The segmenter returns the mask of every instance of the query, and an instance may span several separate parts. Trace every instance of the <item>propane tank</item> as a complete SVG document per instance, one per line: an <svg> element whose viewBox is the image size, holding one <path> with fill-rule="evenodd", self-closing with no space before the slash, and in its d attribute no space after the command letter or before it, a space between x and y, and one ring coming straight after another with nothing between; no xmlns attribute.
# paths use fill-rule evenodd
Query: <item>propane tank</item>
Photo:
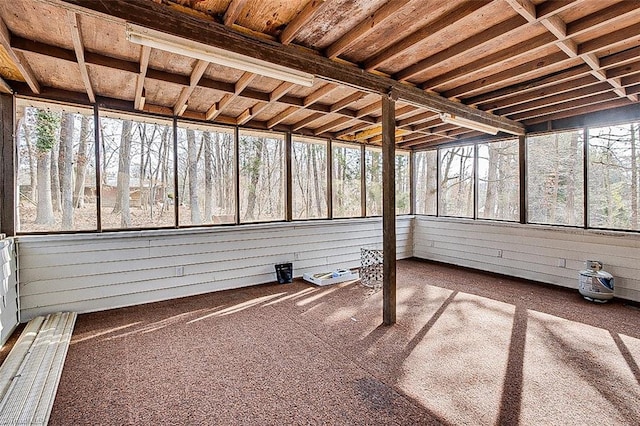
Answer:
<svg viewBox="0 0 640 426"><path fill-rule="evenodd" d="M603 265L601 261L586 260L586 270L579 271L579 292L587 300L600 303L605 303L614 297L614 279L611 274L603 270Z"/></svg>

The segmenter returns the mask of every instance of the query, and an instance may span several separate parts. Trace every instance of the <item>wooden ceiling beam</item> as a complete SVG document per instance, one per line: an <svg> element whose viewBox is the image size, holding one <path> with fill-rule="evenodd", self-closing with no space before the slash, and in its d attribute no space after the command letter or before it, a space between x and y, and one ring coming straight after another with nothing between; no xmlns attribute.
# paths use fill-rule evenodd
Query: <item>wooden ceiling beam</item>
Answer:
<svg viewBox="0 0 640 426"><path fill-rule="evenodd" d="M270 93L268 102L259 102L250 108L241 113L237 120L237 125L242 125L249 121L259 114L271 105L275 103L279 100L294 87L294 83L283 82Z"/></svg>
<svg viewBox="0 0 640 426"><path fill-rule="evenodd" d="M601 102L587 103L586 105L578 106L574 108L569 108L565 110L554 112L527 120L524 123L529 126L536 124L548 122L565 118L573 117L594 112L626 106L634 104L629 99L616 97L610 100L606 100Z"/></svg>
<svg viewBox="0 0 640 426"><path fill-rule="evenodd" d="M224 108L230 104L233 100L237 98L240 94L251 82L257 75L249 72L244 72L238 80L234 85L234 89L233 93L229 93L224 95L219 101L215 103L210 107L206 113L206 120L211 121L215 120L221 113Z"/></svg>
<svg viewBox="0 0 640 426"><path fill-rule="evenodd" d="M346 117L340 117L314 130L314 135L321 135L325 133L335 129L345 124L346 123L351 121L351 119Z"/></svg>
<svg viewBox="0 0 640 426"><path fill-rule="evenodd" d="M405 81L445 61L451 61L471 50L478 48L484 44L493 40L498 37L503 37L508 35L521 27L526 21L520 15L509 18L505 21L500 23L457 43L418 62L396 73L393 77L400 81Z"/></svg>
<svg viewBox="0 0 640 426"><path fill-rule="evenodd" d="M567 34L570 38L588 31L592 31L603 26L610 25L612 21L618 20L632 14L638 13L638 7L637 2L629 1L623 1L566 24Z"/></svg>
<svg viewBox="0 0 640 426"><path fill-rule="evenodd" d="M420 84L420 88L424 90L434 90L446 84L451 84L472 74L479 74L487 68L499 65L517 58L524 57L529 58L539 50L541 50L554 43L556 39L552 34L544 33L533 38L509 47L496 51L480 60L466 64Z"/></svg>
<svg viewBox="0 0 640 426"><path fill-rule="evenodd" d="M12 36L3 19L0 17L0 44L3 46L9 57L12 60L22 76L29 86L32 92L37 94L40 93L40 85L33 72L28 62L22 53L14 51L11 45L12 40Z"/></svg>
<svg viewBox="0 0 640 426"><path fill-rule="evenodd" d="M198 60L195 65L190 76L190 82L189 86L183 88L180 95L175 104L173 109L174 115L179 116L183 114L188 104L188 100L191 95L197 86L204 73L209 65L209 62L202 60Z"/></svg>
<svg viewBox="0 0 640 426"><path fill-rule="evenodd" d="M93 90L86 63L85 64L84 46L79 26L79 22L78 15L72 11L68 11L67 15L72 39L79 69L88 96L91 102L95 104L95 95Z"/></svg>
<svg viewBox="0 0 640 426"><path fill-rule="evenodd" d="M458 7L430 22L426 25L403 39L394 43L364 62L363 68L368 71L374 70L389 61L398 56L408 49L421 42L438 32L454 24L488 4L491 1L480 0L482 1L464 2Z"/></svg>
<svg viewBox="0 0 640 426"><path fill-rule="evenodd" d="M366 94L365 92L358 91L350 95L331 105L329 109L330 112L338 112L344 109L353 103L363 98Z"/></svg>
<svg viewBox="0 0 640 426"><path fill-rule="evenodd" d="M558 52L541 58L537 58L517 66L477 80L467 83L444 92L442 95L448 98L459 97L480 91L484 91L489 89L507 86L511 80L522 80L527 74L534 73L540 73L540 69L554 65L560 65L577 61L576 59L568 58L566 54L562 52Z"/></svg>
<svg viewBox="0 0 640 426"><path fill-rule="evenodd" d="M139 66L139 73L137 76L136 86L134 98L134 105L135 109L141 110L144 108L145 98L143 95L144 93L144 84L147 72L149 61L151 48L147 46L142 46L141 48Z"/></svg>
<svg viewBox="0 0 640 426"><path fill-rule="evenodd" d="M291 126L292 130L296 131L301 129L307 126L313 122L318 120L324 117L326 115L325 114L317 112L316 112L295 123Z"/></svg>
<svg viewBox="0 0 640 426"><path fill-rule="evenodd" d="M0 76L0 91L4 92L2 93L12 94L13 92L13 90L9 84Z"/></svg>
<svg viewBox="0 0 640 426"><path fill-rule="evenodd" d="M60 4L76 7L94 15L104 14L111 19L117 18L149 28L251 57L265 59L277 64L316 75L318 77L372 93L386 94L393 92L398 99L429 110L446 112L500 128L505 131L519 134L524 133L524 127L519 123L486 113L467 106L398 82L390 78L373 73L368 73L351 65L332 60L307 51L255 38L214 22L206 22L145 0L114 0L108 1L60 0ZM469 8L476 7L478 3L488 4L484 0L480 2L464 2Z"/></svg>
<svg viewBox="0 0 640 426"><path fill-rule="evenodd" d="M290 44L301 29L313 18L320 8L325 2L325 0L312 0L292 19L282 32L280 36L280 42L284 45Z"/></svg>
<svg viewBox="0 0 640 426"><path fill-rule="evenodd" d="M228 26L232 26L240 15L242 11L248 0L232 0L227 9L224 15L223 19L224 25Z"/></svg>
<svg viewBox="0 0 640 426"><path fill-rule="evenodd" d="M278 124L297 112L307 108L318 101L323 97L327 95L335 90L339 88L339 85L332 83L327 83L307 96L303 99L303 103L301 108L295 107L290 107L286 109L268 121L267 124L270 128Z"/></svg>
<svg viewBox="0 0 640 426"><path fill-rule="evenodd" d="M300 108L294 107L289 107L285 109L285 110L278 114L274 117L267 121L267 126L270 130L272 128L286 119L290 116L301 110Z"/></svg>
<svg viewBox="0 0 640 426"><path fill-rule="evenodd" d="M374 31L376 27L384 22L388 18L394 15L400 9L407 4L410 0L390 0L346 33L339 39L329 46L325 51L325 55L329 58L333 59L337 57L346 50L365 36Z"/></svg>
<svg viewBox="0 0 640 426"><path fill-rule="evenodd" d="M372 125L365 123L359 123L349 128L339 131L335 133L336 137L341 138L352 133L355 133L360 130L370 127Z"/></svg>
<svg viewBox="0 0 640 426"><path fill-rule="evenodd" d="M589 105L604 102L614 99L618 96L611 91L609 91L588 97L578 99L543 107L522 113L514 114L515 119L530 122L534 118L548 115Z"/></svg>

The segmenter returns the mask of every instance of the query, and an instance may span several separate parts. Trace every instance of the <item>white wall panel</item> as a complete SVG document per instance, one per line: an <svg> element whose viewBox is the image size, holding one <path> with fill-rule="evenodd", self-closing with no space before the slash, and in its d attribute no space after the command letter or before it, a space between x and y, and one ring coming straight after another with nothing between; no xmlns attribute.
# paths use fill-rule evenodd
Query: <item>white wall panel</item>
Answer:
<svg viewBox="0 0 640 426"><path fill-rule="evenodd" d="M606 270L615 276L615 296L640 302L640 235L631 233L588 230L581 229L453 219L418 216L414 222L414 257L443 262L577 289L579 270L584 270L584 262L588 259L603 261Z"/></svg>
<svg viewBox="0 0 640 426"><path fill-rule="evenodd" d="M299 277L306 272L326 271L341 267L358 267L360 262L360 247L382 248L382 227L380 218L324 221L262 224L198 229L140 231L114 233L40 236L26 236L17 238L20 260L19 286L22 321L47 313L68 310L83 312L101 310L275 281L274 264L293 262L295 276ZM397 258L405 258L413 256L412 217L406 216L397 220ZM183 275L176 276L177 267L183 268Z"/></svg>

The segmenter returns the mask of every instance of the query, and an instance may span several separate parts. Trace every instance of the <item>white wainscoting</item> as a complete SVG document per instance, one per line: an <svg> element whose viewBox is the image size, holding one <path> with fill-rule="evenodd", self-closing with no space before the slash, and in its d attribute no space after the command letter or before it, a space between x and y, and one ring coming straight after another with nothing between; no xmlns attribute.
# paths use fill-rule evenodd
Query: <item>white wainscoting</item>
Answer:
<svg viewBox="0 0 640 426"><path fill-rule="evenodd" d="M1 287L0 294L0 346L4 345L18 324L19 320L17 290L15 244L13 244L13 239L9 238L8 239L0 238L0 250L6 247L6 251L10 257L10 261L8 265L8 269L9 275L6 282L0 282ZM0 257L0 267L4 267L4 260ZM0 272L0 277L5 277Z"/></svg>
<svg viewBox="0 0 640 426"><path fill-rule="evenodd" d="M119 232L114 233L37 236L24 236L17 239L19 259L19 296L22 322L39 315L61 311L89 312L271 282L275 281L274 264L293 262L295 277L301 277L304 272L330 271L339 267L358 267L360 262L360 248L382 248L382 227L381 218L262 224L194 229ZM413 216L402 216L397 219L397 258L407 258L413 255Z"/></svg>
<svg viewBox="0 0 640 426"><path fill-rule="evenodd" d="M414 223L414 257L432 260L573 288L578 288L578 271L584 269L584 263L587 259L603 261L606 270L615 276L615 296L640 302L640 234L530 225L417 216Z"/></svg>

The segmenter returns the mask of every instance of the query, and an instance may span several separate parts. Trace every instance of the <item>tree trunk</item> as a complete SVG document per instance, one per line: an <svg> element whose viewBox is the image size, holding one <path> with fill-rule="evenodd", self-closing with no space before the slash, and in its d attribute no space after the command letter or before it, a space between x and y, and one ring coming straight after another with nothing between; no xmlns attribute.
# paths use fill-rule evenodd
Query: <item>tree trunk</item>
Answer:
<svg viewBox="0 0 640 426"><path fill-rule="evenodd" d="M580 171L576 169L578 165L577 161L578 141L578 136L574 133L571 137L570 145L569 166L567 181L567 218L570 225L575 225L578 221L578 216L576 206L576 176Z"/></svg>
<svg viewBox="0 0 640 426"><path fill-rule="evenodd" d="M488 148L488 172L486 184L486 191L484 207L484 218L494 218L496 215L496 185L498 170L498 158L500 153L497 150L492 144L487 144Z"/></svg>
<svg viewBox="0 0 640 426"><path fill-rule="evenodd" d="M59 151L60 182L61 190L62 218L62 230L72 230L74 225L73 202L73 183L72 179L73 173L73 145L74 115L69 113L63 113L61 123Z"/></svg>
<svg viewBox="0 0 640 426"><path fill-rule="evenodd" d="M75 208L84 208L85 199L84 195L86 175L90 158L88 151L89 147L88 142L91 136L90 118L83 115L81 121L80 137L78 151L76 158L76 172L74 194L73 204Z"/></svg>
<svg viewBox="0 0 640 426"><path fill-rule="evenodd" d="M260 174L262 165L263 138L257 138L252 142L253 150L247 150L253 154L248 165L249 169L249 173L247 199L247 209L245 213L244 219L248 221L255 219L254 212L256 204L257 189L260 178Z"/></svg>
<svg viewBox="0 0 640 426"><path fill-rule="evenodd" d="M37 209L37 213L35 223L42 224L51 225L55 223L52 200L51 179L51 153L38 151L37 158L37 179L39 183L37 187L37 194L38 198Z"/></svg>
<svg viewBox="0 0 640 426"><path fill-rule="evenodd" d="M204 156L205 191L204 210L204 215L206 222L211 222L213 214L213 185L212 160L211 135L207 132L203 132Z"/></svg>
<svg viewBox="0 0 640 426"><path fill-rule="evenodd" d="M37 182L37 155L35 147L33 145L32 136L33 136L31 131L27 125L25 119L22 119L20 126L23 132L23 136L26 143L29 167L30 185L30 190L28 196L29 200L35 202L36 198Z"/></svg>
<svg viewBox="0 0 640 426"><path fill-rule="evenodd" d="M113 211L114 214L120 213L121 217L121 228L127 228L131 226L130 209L130 188L131 140L132 122L125 119L122 123L121 137L119 151L119 159L117 183L116 199Z"/></svg>
<svg viewBox="0 0 640 426"><path fill-rule="evenodd" d="M201 224L202 221L200 212L198 196L198 171L197 156L198 150L196 145L195 132L189 128L187 132L188 168L188 177L189 197L189 201L191 217L191 223L195 225Z"/></svg>
<svg viewBox="0 0 640 426"><path fill-rule="evenodd" d="M59 212L62 210L61 201L60 173L60 166L59 168L60 160L59 155L60 151L59 147L59 143L54 145L51 151L51 165L50 169L51 177L52 204L53 206L54 212Z"/></svg>
<svg viewBox="0 0 640 426"><path fill-rule="evenodd" d="M424 205L427 212L431 210L432 214L435 213L436 208L437 204L437 175L438 171L437 166L437 158L438 152L434 157L435 161L436 160L435 164L430 164L428 160L425 162L424 166L426 169L427 194Z"/></svg>

